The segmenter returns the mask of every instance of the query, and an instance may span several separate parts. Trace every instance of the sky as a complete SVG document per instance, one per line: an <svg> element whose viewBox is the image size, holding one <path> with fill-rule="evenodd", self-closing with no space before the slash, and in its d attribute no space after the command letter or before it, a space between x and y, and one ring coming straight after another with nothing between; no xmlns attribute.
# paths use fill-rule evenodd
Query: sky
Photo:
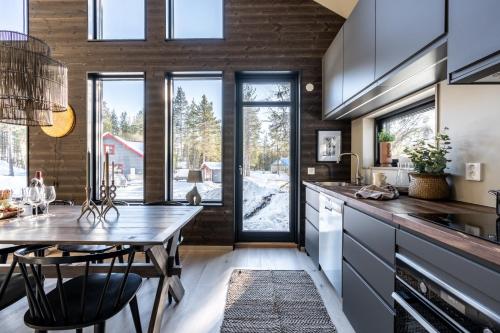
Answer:
<svg viewBox="0 0 500 333"><path fill-rule="evenodd" d="M13 31L24 32L24 10L25 0L0 0L0 30L8 30Z"/></svg>
<svg viewBox="0 0 500 333"><path fill-rule="evenodd" d="M144 109L144 81L142 80L127 81L121 80L116 81L108 80L103 80L103 98L107 103L110 110L116 109L115 110L118 116L124 111L128 112L129 117L133 117L139 111Z"/></svg>
<svg viewBox="0 0 500 333"><path fill-rule="evenodd" d="M174 38L223 38L223 17L222 0L173 0L174 22Z"/></svg>

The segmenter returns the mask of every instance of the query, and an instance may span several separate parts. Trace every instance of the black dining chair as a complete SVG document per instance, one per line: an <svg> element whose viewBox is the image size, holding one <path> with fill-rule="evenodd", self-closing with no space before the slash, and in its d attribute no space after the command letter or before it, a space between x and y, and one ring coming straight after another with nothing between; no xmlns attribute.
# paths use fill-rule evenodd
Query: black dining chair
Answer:
<svg viewBox="0 0 500 333"><path fill-rule="evenodd" d="M130 272L135 253L134 248L129 248L102 253L78 256L56 257L43 257L38 255L39 251L45 248L38 246L32 246L15 251L15 257L18 262L21 273L24 279L29 308L24 317L25 325L40 332L46 332L52 330L65 330L76 329L76 332L82 332L85 327L94 326L94 332L105 333L105 322L115 315L128 305L130 306L136 332L142 332L137 300L136 295L142 283L142 278L138 275ZM61 266L85 263L84 270L84 275L64 281L62 277ZM43 287L44 270L51 266L57 276L57 287L47 293ZM111 260L106 274L89 273L90 262ZM124 273L112 273L117 257L128 255L128 262ZM35 284L30 283L30 274Z"/></svg>
<svg viewBox="0 0 500 333"><path fill-rule="evenodd" d="M13 272L17 264L17 260L14 256L7 273L0 273L0 311L22 299L26 296L24 285L24 280L21 274ZM10 245L0 245L0 252L1 264L6 264L8 259L9 255L22 248L24 246ZM33 284L33 279L31 276L30 282Z"/></svg>

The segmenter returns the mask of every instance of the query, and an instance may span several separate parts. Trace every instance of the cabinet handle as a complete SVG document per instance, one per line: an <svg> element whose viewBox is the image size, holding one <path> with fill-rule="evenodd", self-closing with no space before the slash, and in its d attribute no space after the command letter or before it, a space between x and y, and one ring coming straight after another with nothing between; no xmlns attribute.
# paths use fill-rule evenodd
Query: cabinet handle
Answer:
<svg viewBox="0 0 500 333"><path fill-rule="evenodd" d="M391 295L391 296L403 309L423 327L430 333L439 333L439 331L437 330L422 316L409 304L400 296L395 292L394 291Z"/></svg>

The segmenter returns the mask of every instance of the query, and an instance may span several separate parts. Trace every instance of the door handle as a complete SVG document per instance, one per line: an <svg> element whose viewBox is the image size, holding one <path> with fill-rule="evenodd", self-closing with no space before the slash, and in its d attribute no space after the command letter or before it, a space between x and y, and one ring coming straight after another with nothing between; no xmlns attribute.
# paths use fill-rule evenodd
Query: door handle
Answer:
<svg viewBox="0 0 500 333"><path fill-rule="evenodd" d="M238 168L240 176L243 176L243 169L242 165L239 165Z"/></svg>

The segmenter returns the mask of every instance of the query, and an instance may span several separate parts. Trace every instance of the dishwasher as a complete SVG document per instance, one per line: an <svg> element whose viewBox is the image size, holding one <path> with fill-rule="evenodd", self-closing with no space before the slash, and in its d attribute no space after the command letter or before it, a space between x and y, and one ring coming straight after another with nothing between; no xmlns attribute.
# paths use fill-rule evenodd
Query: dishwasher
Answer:
<svg viewBox="0 0 500 333"><path fill-rule="evenodd" d="M342 261L343 227L343 210L344 202L324 194L320 192L319 199L319 264L324 273L335 289L340 298L342 295Z"/></svg>

